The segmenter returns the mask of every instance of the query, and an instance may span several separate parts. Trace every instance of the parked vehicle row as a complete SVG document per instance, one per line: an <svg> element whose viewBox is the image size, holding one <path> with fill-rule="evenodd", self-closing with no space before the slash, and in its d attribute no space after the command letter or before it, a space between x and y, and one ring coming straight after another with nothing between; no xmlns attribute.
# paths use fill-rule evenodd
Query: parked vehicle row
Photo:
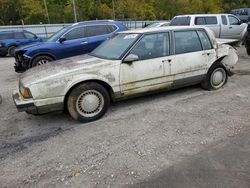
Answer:
<svg viewBox="0 0 250 188"><path fill-rule="evenodd" d="M104 41L113 36L116 32L128 30L121 22L115 21L90 21L88 22L80 22L64 28L53 35L45 42L36 43L26 46L22 46L15 50L15 56L16 61L15 68L15 72L22 72L30 68L47 63L48 62L65 58L88 53L94 49Z"/></svg>
<svg viewBox="0 0 250 188"><path fill-rule="evenodd" d="M216 40L213 33L208 27L168 27L145 29L121 32L117 34L97 47L93 52L88 55L82 55L64 59L33 68L22 74L17 88L13 93L13 99L19 111L25 111L32 114L41 114L56 111L67 110L73 118L82 122L88 122L98 119L104 115L108 108L111 101L114 101L158 91L167 90L200 83L204 89L211 90L215 90L220 88L227 82L228 76L232 75L231 71L238 59L237 55L234 49L228 45L223 44L219 45ZM67 35L63 32L58 39L67 39Z"/></svg>
<svg viewBox="0 0 250 188"><path fill-rule="evenodd" d="M10 31L0 31L0 56L6 56L8 53L10 56L14 56L14 52L15 50L18 46L32 43L37 42L41 42L45 40L45 38L38 37L34 34L25 30L14 30Z"/></svg>
<svg viewBox="0 0 250 188"><path fill-rule="evenodd" d="M211 29L214 33L216 38L235 39L242 41L246 37L247 31L247 24L242 22L240 19L233 15L229 14L199 14L197 15L183 15L177 16L172 19L170 23L170 26L205 26Z"/></svg>

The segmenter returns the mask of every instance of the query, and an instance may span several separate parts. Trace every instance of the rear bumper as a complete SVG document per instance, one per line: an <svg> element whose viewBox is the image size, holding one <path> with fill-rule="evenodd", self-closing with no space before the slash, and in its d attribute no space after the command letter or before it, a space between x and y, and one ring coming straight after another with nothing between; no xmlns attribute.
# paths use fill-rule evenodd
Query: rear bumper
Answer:
<svg viewBox="0 0 250 188"><path fill-rule="evenodd" d="M55 98L55 103L47 104L41 104L43 103L47 103L51 101L51 99L46 100L42 100L42 102L33 100L34 99L27 99L27 100L22 97L19 91L15 90L13 92L13 99L16 107L19 112L23 112L25 111L30 114L36 115L50 113L50 112L63 111L64 107L64 103L62 102L58 102L58 98Z"/></svg>

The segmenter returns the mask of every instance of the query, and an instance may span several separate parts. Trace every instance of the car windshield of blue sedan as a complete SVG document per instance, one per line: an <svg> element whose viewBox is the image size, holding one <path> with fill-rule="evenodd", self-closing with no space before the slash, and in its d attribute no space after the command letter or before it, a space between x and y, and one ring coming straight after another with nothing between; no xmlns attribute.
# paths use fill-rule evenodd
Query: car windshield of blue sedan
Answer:
<svg viewBox="0 0 250 188"><path fill-rule="evenodd" d="M103 43L93 51L92 52L90 55L101 58L106 59L116 60L120 59L123 54L133 43L140 35L141 34L137 34L131 33L130 34L124 33L120 33L122 34L118 34L112 38L108 40Z"/></svg>
<svg viewBox="0 0 250 188"><path fill-rule="evenodd" d="M59 37L61 37L62 34L68 30L68 28L66 27L64 28L63 28L49 37L48 40L49 41L53 41L53 42L57 41Z"/></svg>

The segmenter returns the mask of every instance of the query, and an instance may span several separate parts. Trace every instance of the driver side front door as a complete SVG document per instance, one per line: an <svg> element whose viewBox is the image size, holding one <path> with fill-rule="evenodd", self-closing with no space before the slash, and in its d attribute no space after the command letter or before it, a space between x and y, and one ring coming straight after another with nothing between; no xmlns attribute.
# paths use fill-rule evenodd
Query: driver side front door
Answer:
<svg viewBox="0 0 250 188"><path fill-rule="evenodd" d="M167 61L169 54L169 35L168 31L163 33L149 34L143 36L140 40L132 49L129 54L132 54L138 56L139 60L131 63L122 63L120 69L120 83L121 91L124 96L128 96L162 89L171 87L173 80L171 76L165 77L164 68L165 61Z"/></svg>

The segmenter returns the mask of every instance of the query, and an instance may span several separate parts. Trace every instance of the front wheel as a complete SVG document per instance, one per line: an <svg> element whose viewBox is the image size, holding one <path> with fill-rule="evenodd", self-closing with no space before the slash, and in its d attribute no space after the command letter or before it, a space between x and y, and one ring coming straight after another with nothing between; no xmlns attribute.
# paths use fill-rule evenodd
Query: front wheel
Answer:
<svg viewBox="0 0 250 188"><path fill-rule="evenodd" d="M104 115L108 108L110 103L110 99L109 95L107 91L103 86L99 84L94 82L89 82L91 83L84 83L77 86L71 91L68 97L67 102L67 108L69 112L69 113L73 119L83 122L88 122L96 120L100 118Z"/></svg>
<svg viewBox="0 0 250 188"><path fill-rule="evenodd" d="M32 63L32 67L33 67L45 64L51 61L53 61L53 59L51 57L47 56L39 56L35 58Z"/></svg>
<svg viewBox="0 0 250 188"><path fill-rule="evenodd" d="M201 84L202 87L207 90L216 90L220 88L226 84L228 77L227 73L225 69L222 65L217 65L215 66L210 68L205 79Z"/></svg>

